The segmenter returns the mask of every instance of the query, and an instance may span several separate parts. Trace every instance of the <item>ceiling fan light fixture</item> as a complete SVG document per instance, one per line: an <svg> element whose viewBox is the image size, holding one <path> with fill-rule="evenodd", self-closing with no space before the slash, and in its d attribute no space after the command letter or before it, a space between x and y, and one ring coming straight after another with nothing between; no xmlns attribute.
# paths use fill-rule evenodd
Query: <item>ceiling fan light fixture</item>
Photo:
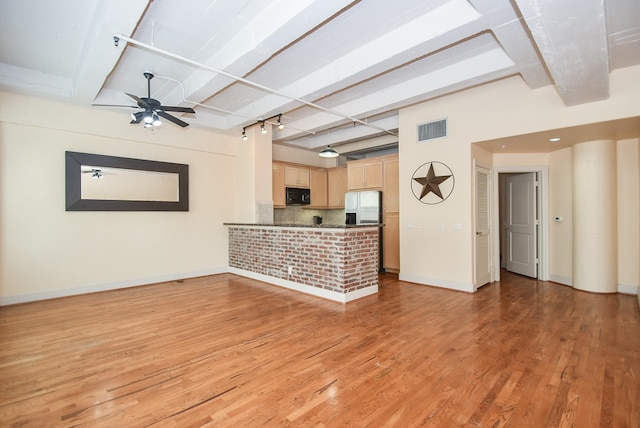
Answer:
<svg viewBox="0 0 640 428"><path fill-rule="evenodd" d="M153 115L151 112L146 112L142 113L144 114L143 120L145 124L152 124L154 120Z"/></svg>
<svg viewBox="0 0 640 428"><path fill-rule="evenodd" d="M329 146L326 147L328 148L326 148L319 153L319 156L323 158L334 158L339 156L339 153L337 152Z"/></svg>
<svg viewBox="0 0 640 428"><path fill-rule="evenodd" d="M161 125L162 123L159 118L157 114L155 112L152 116L152 126L156 127Z"/></svg>
<svg viewBox="0 0 640 428"><path fill-rule="evenodd" d="M135 123L139 123L143 118L144 113L142 112L131 113L132 122Z"/></svg>

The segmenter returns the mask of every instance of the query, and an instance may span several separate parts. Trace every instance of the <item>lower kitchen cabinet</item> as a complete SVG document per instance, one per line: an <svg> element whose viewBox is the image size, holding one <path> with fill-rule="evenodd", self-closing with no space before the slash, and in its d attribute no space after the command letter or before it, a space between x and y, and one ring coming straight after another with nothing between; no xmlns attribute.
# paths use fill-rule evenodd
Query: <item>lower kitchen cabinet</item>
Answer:
<svg viewBox="0 0 640 428"><path fill-rule="evenodd" d="M399 213L385 213L384 217L383 236L383 268L388 272L398 273L400 269L400 256L399 233Z"/></svg>

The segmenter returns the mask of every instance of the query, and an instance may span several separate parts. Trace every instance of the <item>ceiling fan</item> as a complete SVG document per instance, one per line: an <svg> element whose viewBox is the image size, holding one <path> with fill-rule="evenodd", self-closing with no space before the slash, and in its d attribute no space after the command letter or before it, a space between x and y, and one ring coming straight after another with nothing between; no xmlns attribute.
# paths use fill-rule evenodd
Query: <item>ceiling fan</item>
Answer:
<svg viewBox="0 0 640 428"><path fill-rule="evenodd" d="M94 106L119 107L139 108L144 110L131 114L132 119L130 123L135 124L143 122L145 127L152 127L161 125L160 117L168 120L173 123L182 127L187 127L189 124L165 112L196 113L191 107L163 106L160 101L151 98L150 91L150 82L154 77L153 73L148 71L143 73L144 77L147 79L148 95L142 98L132 94L124 93L137 102L137 106L114 105L102 104L91 104Z"/></svg>
<svg viewBox="0 0 640 428"><path fill-rule="evenodd" d="M104 175L118 175L111 172L107 172L101 168L89 166L83 166L85 165L81 166L81 173L84 174L91 174L91 178L94 178L99 179L104 177Z"/></svg>

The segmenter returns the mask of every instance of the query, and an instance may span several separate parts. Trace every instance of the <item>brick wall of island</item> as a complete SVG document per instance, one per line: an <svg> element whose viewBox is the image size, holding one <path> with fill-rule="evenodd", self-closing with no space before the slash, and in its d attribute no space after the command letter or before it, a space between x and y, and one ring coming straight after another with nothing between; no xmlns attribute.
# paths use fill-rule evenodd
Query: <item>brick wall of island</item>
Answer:
<svg viewBox="0 0 640 428"><path fill-rule="evenodd" d="M355 228L311 228L255 226L230 226L229 231L229 266L239 270L253 272L264 276L342 294L346 294L373 287L377 293L378 278L378 244L379 235L377 227Z"/></svg>

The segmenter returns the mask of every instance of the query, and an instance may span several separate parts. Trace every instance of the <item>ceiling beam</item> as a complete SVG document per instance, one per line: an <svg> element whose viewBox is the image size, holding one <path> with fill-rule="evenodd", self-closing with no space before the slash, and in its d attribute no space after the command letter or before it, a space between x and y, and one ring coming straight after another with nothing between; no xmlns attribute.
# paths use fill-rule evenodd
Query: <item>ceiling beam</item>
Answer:
<svg viewBox="0 0 640 428"><path fill-rule="evenodd" d="M515 0L555 84L557 90L564 103L569 106L606 99L609 95L609 61L604 0L566 0L562 1L546 0Z"/></svg>

